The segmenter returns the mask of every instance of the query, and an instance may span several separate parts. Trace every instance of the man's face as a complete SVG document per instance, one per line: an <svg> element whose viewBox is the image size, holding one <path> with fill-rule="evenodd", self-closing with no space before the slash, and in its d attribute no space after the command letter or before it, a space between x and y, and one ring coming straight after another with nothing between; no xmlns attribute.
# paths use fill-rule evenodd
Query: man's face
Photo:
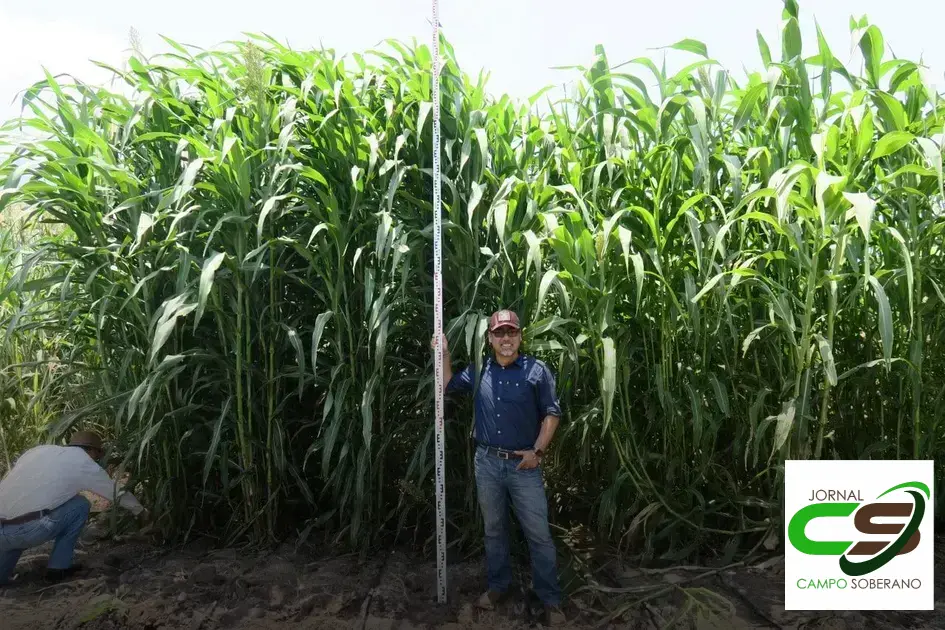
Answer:
<svg viewBox="0 0 945 630"><path fill-rule="evenodd" d="M521 332L511 327L500 327L489 334L492 347L498 356L511 358L517 356L521 342Z"/></svg>
<svg viewBox="0 0 945 630"><path fill-rule="evenodd" d="M102 459L104 455L104 451L93 447L85 447L84 450L90 457L94 461L102 466Z"/></svg>

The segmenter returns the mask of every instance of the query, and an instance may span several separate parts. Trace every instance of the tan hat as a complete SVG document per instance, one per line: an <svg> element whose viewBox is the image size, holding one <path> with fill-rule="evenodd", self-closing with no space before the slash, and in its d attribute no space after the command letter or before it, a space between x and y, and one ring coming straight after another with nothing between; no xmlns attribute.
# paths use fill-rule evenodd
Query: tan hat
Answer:
<svg viewBox="0 0 945 630"><path fill-rule="evenodd" d="M97 433L90 431L76 431L71 437L69 444L71 446L75 446L93 448L99 450L103 450L103 443L101 438Z"/></svg>

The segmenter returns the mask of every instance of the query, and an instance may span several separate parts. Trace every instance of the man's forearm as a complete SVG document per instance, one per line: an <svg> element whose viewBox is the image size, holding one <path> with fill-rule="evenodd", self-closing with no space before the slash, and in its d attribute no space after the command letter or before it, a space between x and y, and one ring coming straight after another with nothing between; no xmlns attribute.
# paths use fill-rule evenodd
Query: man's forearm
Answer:
<svg viewBox="0 0 945 630"><path fill-rule="evenodd" d="M126 491L119 497L119 505L130 511L135 515L137 515L143 511L143 507L133 494L127 491Z"/></svg>
<svg viewBox="0 0 945 630"><path fill-rule="evenodd" d="M539 436L535 443L534 448L536 450L546 451L551 442L559 422L559 417L548 415L542 422Z"/></svg>
<svg viewBox="0 0 945 630"><path fill-rule="evenodd" d="M106 471L90 461L88 466L84 467L79 473L85 489L109 501L115 501L117 495L119 505L137 514L144 508L133 494L126 490L123 492L118 483L109 476Z"/></svg>
<svg viewBox="0 0 945 630"><path fill-rule="evenodd" d="M453 376L451 357L448 347L445 335L440 334L438 344L435 336L432 346L435 352L440 352L441 354L443 373L443 393L445 393Z"/></svg>
<svg viewBox="0 0 945 630"><path fill-rule="evenodd" d="M449 383L453 376L453 373L451 365L451 358L447 352L443 358L443 384L442 384L444 392L445 392Z"/></svg>

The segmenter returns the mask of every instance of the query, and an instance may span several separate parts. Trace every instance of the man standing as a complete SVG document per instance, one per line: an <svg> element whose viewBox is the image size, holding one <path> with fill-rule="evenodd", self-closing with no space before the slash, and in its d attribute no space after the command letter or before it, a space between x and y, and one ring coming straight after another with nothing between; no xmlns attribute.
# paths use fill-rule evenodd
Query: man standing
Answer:
<svg viewBox="0 0 945 630"><path fill-rule="evenodd" d="M23 551L51 540L56 540L48 561L47 578L53 582L69 576L82 567L72 564L75 545L89 518L90 502L78 492L87 490L111 502L118 493L117 485L97 462L105 454L101 438L93 432L79 431L72 436L69 446L41 445L25 451L0 484L0 586L7 584ZM119 497L119 504L137 515L147 512L132 494L126 492Z"/></svg>
<svg viewBox="0 0 945 630"><path fill-rule="evenodd" d="M510 557L508 510L509 498L523 529L530 551L534 589L545 606L545 624L557 625L565 621L560 609L561 595L557 574L556 548L550 533L547 503L540 463L558 425L561 412L555 391L555 378L545 363L533 357L520 354L521 332L518 315L508 310L499 310L491 316L488 329L494 356L487 358L480 379L476 379L474 364L469 365L454 376L446 340L441 337L441 343L446 391L475 392L474 438L476 442L475 471L478 499L484 517L488 591L479 598L477 606L491 611L510 585L512 577Z"/></svg>

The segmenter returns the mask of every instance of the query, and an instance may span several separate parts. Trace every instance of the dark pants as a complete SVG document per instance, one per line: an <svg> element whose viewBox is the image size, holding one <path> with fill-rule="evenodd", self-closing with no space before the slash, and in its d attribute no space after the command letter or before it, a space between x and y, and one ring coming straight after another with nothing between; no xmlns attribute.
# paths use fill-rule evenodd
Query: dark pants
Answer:
<svg viewBox="0 0 945 630"><path fill-rule="evenodd" d="M9 525L0 524L0 583L8 581L23 551L51 540L56 540L49 558L48 569L66 569L71 567L76 543L89 518L90 502L81 495L76 495L44 516L24 523Z"/></svg>
<svg viewBox="0 0 945 630"><path fill-rule="evenodd" d="M540 466L529 470L515 470L521 459L501 459L487 452L481 445L475 453L475 472L479 503L483 514L485 527L485 547L489 590L502 593L509 588L512 577L509 535L509 499L524 532L530 552L534 589L544 604L559 606L561 598L557 575L556 549L550 533L546 496Z"/></svg>

